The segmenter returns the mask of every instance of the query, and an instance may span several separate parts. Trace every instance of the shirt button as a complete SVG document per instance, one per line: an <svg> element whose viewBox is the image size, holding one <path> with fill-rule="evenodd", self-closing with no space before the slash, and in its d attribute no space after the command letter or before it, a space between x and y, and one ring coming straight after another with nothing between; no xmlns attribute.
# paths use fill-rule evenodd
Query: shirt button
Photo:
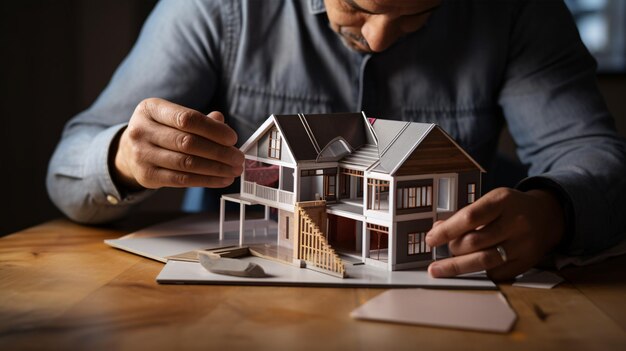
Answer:
<svg viewBox="0 0 626 351"><path fill-rule="evenodd" d="M110 194L109 193L106 197L107 201L111 204L113 205L117 205L119 203L119 199L116 197Z"/></svg>

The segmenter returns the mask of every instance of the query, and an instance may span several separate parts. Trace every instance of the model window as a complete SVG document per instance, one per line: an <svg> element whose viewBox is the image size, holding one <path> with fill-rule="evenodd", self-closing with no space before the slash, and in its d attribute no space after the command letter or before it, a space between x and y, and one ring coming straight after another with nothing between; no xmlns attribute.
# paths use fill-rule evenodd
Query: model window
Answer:
<svg viewBox="0 0 626 351"><path fill-rule="evenodd" d="M351 197L351 189L350 191L351 186L355 186L355 194L357 198L363 198L363 171L354 170L352 169L340 168L340 174L345 175L343 187L345 187L341 190L345 192L340 196ZM355 179L353 185L351 184L352 182L351 178ZM342 185L340 179L340 187Z"/></svg>
<svg viewBox="0 0 626 351"><path fill-rule="evenodd" d="M335 200L336 188L336 179L335 175L325 175L324 178L324 195L325 199Z"/></svg>
<svg viewBox="0 0 626 351"><path fill-rule="evenodd" d="M271 158L280 159L281 157L281 140L280 135L277 129L273 129L270 133L269 140L269 145L268 156Z"/></svg>
<svg viewBox="0 0 626 351"><path fill-rule="evenodd" d="M372 236L376 235L375 236L370 249L370 258L375 259L381 261L386 261L386 257L381 258L381 252L385 250L388 246L384 243L388 241L388 227L368 223L367 228Z"/></svg>
<svg viewBox="0 0 626 351"><path fill-rule="evenodd" d="M431 248L425 243L426 232L421 232L417 233L408 233L408 255L414 255L418 254L431 252Z"/></svg>
<svg viewBox="0 0 626 351"><path fill-rule="evenodd" d="M402 209L423 208L432 206L432 185L425 185L423 186L405 187L397 189L397 208Z"/></svg>
<svg viewBox="0 0 626 351"><path fill-rule="evenodd" d="M362 198L363 196L363 177L359 177L357 178L356 187L356 197L358 198Z"/></svg>
<svg viewBox="0 0 626 351"><path fill-rule="evenodd" d="M342 198L349 198L350 196L350 176L345 174L340 174L339 177L339 196Z"/></svg>
<svg viewBox="0 0 626 351"><path fill-rule="evenodd" d="M383 180L373 179L369 178L368 181L368 194L369 198L368 205L368 209L377 210L384 210L388 209L389 182Z"/></svg>
<svg viewBox="0 0 626 351"><path fill-rule="evenodd" d="M451 210L451 190L450 188L451 182L450 178L439 178L438 197L438 204L437 208L440 210Z"/></svg>
<svg viewBox="0 0 626 351"><path fill-rule="evenodd" d="M467 203L470 204L476 201L476 184L474 183L469 183L467 186Z"/></svg>

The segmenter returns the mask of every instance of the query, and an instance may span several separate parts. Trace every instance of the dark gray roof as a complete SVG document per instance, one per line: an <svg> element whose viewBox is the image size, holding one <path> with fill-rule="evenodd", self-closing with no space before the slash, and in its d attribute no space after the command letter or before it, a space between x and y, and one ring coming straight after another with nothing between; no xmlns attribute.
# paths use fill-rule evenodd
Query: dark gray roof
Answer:
<svg viewBox="0 0 626 351"><path fill-rule="evenodd" d="M332 114L308 115L274 115L275 120L296 161L305 161L316 160L320 151L331 142L339 137L343 138L354 150L358 149L366 143L366 128L365 121L362 114L358 113L336 113Z"/></svg>

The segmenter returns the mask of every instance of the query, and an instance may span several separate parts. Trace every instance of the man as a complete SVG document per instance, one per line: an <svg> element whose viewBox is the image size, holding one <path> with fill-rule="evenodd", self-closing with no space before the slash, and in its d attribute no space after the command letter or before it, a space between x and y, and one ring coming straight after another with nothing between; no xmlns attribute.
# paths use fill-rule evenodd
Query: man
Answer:
<svg viewBox="0 0 626 351"><path fill-rule="evenodd" d="M229 185L242 171L243 156L236 147L238 140L245 140L269 114L364 111L370 116L439 123L481 164L491 166L501 126L506 122L515 140L521 160L530 166L529 176L515 189L499 187L445 221L436 223L426 238L430 247L447 243L454 257L432 263L428 271L437 278L486 269L493 279L511 278L539 262L547 254L556 250L568 254L594 253L621 240L625 231L623 199L626 193L626 145L617 135L595 83L595 64L580 41L568 11L561 1L319 0L284 1L238 0L161 1L147 22L136 45L94 105L69 122L49 167L48 186L52 199L69 217L87 224L113 220L125 214L131 206L161 187L186 187L219 188Z"/></svg>

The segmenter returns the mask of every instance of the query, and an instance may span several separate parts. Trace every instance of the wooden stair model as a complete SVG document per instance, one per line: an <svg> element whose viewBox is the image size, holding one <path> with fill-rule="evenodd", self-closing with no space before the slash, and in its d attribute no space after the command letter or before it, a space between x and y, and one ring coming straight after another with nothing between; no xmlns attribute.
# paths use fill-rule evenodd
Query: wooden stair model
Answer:
<svg viewBox="0 0 626 351"><path fill-rule="evenodd" d="M320 226L324 221L318 220L317 224L312 218L309 211L314 208L318 209L322 208L322 212L325 216L325 201L298 202L295 207L295 215L296 219L295 223L297 232L294 254L294 261L300 261L301 266L310 269L342 278L346 278L346 273L344 263L327 241L324 233L320 230Z"/></svg>

